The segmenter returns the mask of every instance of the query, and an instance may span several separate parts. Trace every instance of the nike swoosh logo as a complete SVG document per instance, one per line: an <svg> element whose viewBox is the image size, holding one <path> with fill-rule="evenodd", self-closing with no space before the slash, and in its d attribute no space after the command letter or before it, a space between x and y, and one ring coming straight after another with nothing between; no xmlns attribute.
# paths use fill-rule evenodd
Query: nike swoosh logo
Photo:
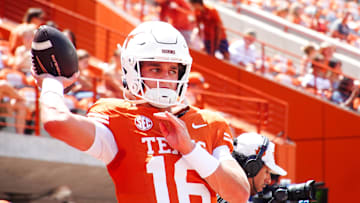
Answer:
<svg viewBox="0 0 360 203"><path fill-rule="evenodd" d="M207 124L203 124L197 125L193 123L192 122L192 127L195 129L197 129L207 126Z"/></svg>

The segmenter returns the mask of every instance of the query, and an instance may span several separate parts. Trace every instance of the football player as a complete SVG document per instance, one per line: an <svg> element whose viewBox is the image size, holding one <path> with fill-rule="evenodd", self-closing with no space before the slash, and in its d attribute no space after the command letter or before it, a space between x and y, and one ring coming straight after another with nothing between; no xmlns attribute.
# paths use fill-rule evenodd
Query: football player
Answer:
<svg viewBox="0 0 360 203"><path fill-rule="evenodd" d="M33 71L34 76L41 88L41 114L44 127L50 135L103 161L106 165L109 173L115 185L118 202L159 202L163 203L176 202L181 203L192 202L215 203L217 193L231 202L246 202L250 192L250 187L244 172L230 154L233 149L232 138L228 124L221 116L212 112L185 105L183 101L187 86L188 78L192 62L186 42L180 33L169 24L162 22L146 22L141 24L129 34L122 47L121 56L125 87L138 99L100 99L89 109L86 117L72 114L63 102L63 89L73 83L79 74L75 74L71 78L57 77L47 74L38 75Z"/></svg>

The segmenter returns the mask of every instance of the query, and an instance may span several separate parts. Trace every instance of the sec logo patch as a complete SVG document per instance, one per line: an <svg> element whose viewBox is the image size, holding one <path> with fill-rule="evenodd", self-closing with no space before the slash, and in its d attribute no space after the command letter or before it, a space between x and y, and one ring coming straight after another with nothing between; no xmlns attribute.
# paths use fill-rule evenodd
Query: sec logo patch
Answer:
<svg viewBox="0 0 360 203"><path fill-rule="evenodd" d="M149 118L145 116L140 115L136 117L134 122L135 122L136 127L140 130L145 131L146 131L152 128L153 124L153 123Z"/></svg>

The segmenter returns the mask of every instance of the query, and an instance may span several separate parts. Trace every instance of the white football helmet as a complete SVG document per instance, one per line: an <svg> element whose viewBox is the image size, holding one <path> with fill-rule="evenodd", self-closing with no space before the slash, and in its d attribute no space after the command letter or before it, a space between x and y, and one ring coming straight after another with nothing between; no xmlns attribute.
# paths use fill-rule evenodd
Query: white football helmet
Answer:
<svg viewBox="0 0 360 203"><path fill-rule="evenodd" d="M149 22L145 22L136 27L127 37L122 47L121 55L121 59L123 74L123 79L125 87L134 95L159 108L164 108L182 103L185 97L188 79L192 62L188 47L185 40L178 30L168 23L157 21L153 21ZM178 80L170 80L141 77L140 64L143 61L169 62L178 63L184 68L179 68L179 76ZM176 91L170 89L158 87L160 82L178 83ZM149 88L143 81L157 81L157 88Z"/></svg>

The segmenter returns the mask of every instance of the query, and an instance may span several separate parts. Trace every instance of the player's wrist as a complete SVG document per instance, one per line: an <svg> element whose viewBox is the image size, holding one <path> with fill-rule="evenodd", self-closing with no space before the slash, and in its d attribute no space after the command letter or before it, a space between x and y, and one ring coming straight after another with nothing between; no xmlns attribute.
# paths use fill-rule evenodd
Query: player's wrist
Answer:
<svg viewBox="0 0 360 203"><path fill-rule="evenodd" d="M41 87L41 96L46 95L44 94L51 93L56 94L62 97L64 96L64 92L63 94L64 88L62 82L53 77L47 77L43 79Z"/></svg>
<svg viewBox="0 0 360 203"><path fill-rule="evenodd" d="M191 142L190 143L192 144L188 145L190 146L184 147L184 149L180 151L182 153L180 154L186 155L190 153L195 149L196 145L195 143Z"/></svg>
<svg viewBox="0 0 360 203"><path fill-rule="evenodd" d="M190 153L183 155L183 157L190 166L197 171L198 174L203 178L205 178L209 176L215 172L219 165L220 164L218 160L210 154L203 148L199 145L201 144L196 144L194 148Z"/></svg>

